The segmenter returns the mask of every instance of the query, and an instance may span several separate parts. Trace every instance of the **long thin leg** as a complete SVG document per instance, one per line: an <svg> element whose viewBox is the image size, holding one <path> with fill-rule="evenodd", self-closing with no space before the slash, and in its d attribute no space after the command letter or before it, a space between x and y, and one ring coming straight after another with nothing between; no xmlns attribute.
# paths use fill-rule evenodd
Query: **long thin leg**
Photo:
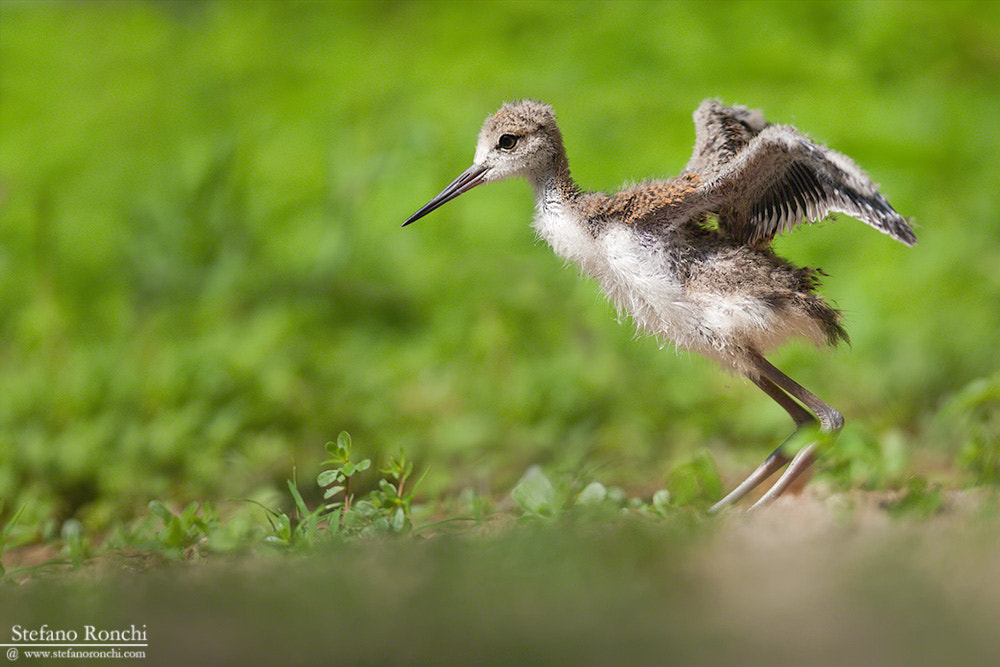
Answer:
<svg viewBox="0 0 1000 667"><path fill-rule="evenodd" d="M751 360L758 374L749 376L754 383L786 410L799 428L819 420L821 429L827 432L839 430L843 425L843 418L840 413L794 381L771 364L760 353L752 352ZM713 513L737 502L787 463L788 467L776 483L751 508L755 508L778 497L813 463L816 443L811 443L798 452L790 462L783 450L783 443L755 470L738 486L709 510ZM809 410L804 409L797 401L801 401Z"/></svg>
<svg viewBox="0 0 1000 667"><path fill-rule="evenodd" d="M753 376L749 378L778 404L787 411L797 426L801 427L806 424L813 423L817 420L813 415L793 399L771 380L761 375L762 376Z"/></svg>
<svg viewBox="0 0 1000 667"><path fill-rule="evenodd" d="M721 500L711 507L709 512L714 513L728 506L735 504L767 479L775 472L787 464L790 460L780 444L769 457L742 482ZM769 396L785 409L799 427L815 421L813 416L771 381L762 376L750 376L751 380Z"/></svg>
<svg viewBox="0 0 1000 667"><path fill-rule="evenodd" d="M831 432L839 430L843 427L844 420L841 414L783 373L771 364L759 353L753 352L750 357L757 371L765 378L769 380L789 395L799 401L815 414L819 420L822 430L826 432Z"/></svg>
<svg viewBox="0 0 1000 667"><path fill-rule="evenodd" d="M709 509L709 513L715 513L739 501L768 478L775 472L784 466L789 460L779 447L756 469L740 484L728 494Z"/></svg>
<svg viewBox="0 0 1000 667"><path fill-rule="evenodd" d="M773 486L756 501L749 509L754 509L770 502L782 494L794 480L798 478L815 460L814 453L817 443L810 443L796 454L785 471Z"/></svg>

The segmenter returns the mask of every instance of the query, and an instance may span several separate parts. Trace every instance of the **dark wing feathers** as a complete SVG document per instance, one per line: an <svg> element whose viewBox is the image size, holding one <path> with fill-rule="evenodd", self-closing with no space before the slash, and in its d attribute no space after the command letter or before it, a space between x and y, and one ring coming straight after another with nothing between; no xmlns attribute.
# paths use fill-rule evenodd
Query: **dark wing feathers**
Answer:
<svg viewBox="0 0 1000 667"><path fill-rule="evenodd" d="M695 147L691 158L684 172L689 173L702 173L706 167L729 160L763 129L770 126L760 111L748 109L742 106L726 107L716 100L704 100L693 114L696 131Z"/></svg>
<svg viewBox="0 0 1000 667"><path fill-rule="evenodd" d="M907 221L892 208L866 174L844 155L814 143L791 126L769 125L760 113L740 107L728 108L714 101L705 101L695 113L696 147L685 172L700 178L696 196L691 198L691 214L712 213L718 216L720 226L741 240L752 245L764 242L802 222L821 219L832 211L846 213L908 245L915 244L916 238Z"/></svg>

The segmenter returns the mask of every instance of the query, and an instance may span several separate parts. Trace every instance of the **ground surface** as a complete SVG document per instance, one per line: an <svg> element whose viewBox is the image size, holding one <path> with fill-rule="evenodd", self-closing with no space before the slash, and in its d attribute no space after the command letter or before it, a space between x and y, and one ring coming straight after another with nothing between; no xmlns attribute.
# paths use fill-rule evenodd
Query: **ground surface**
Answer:
<svg viewBox="0 0 1000 667"><path fill-rule="evenodd" d="M631 664L992 665L1000 656L1000 524L995 493L949 493L934 515L917 517L887 513L887 494L848 494L822 498L807 492L752 513L732 512L711 519L694 513L610 522L564 520L548 525L499 516L476 528L418 538L380 539L316 550L306 556L210 557L167 564L140 554L106 556L69 575L40 575L30 582L6 587L0 625L76 627L97 616L106 624L144 624L148 629L147 664L301 664L318 658L329 664Z"/></svg>

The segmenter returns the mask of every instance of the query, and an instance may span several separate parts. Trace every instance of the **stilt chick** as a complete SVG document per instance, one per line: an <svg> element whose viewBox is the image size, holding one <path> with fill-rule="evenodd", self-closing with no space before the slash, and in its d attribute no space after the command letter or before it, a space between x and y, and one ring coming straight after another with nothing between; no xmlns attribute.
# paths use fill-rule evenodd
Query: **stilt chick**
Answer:
<svg viewBox="0 0 1000 667"><path fill-rule="evenodd" d="M825 433L842 429L843 416L769 363L764 356L793 337L831 346L847 338L839 313L817 294L818 271L797 267L774 253L769 245L774 236L804 222L819 220L833 212L843 212L911 247L917 240L911 228L878 191L867 175L847 157L816 143L790 126L769 124L758 111L705 100L694 113L696 136L694 152L683 173L672 179L645 182L611 194L582 191L571 177L562 138L552 108L534 100L508 103L484 122L472 166L402 224L409 224L479 184L522 176L534 186L535 199L534 229L558 254L595 279L619 311L627 312L641 331L672 341L678 348L702 353L729 370L743 374L788 412L798 429L817 423ZM815 441L791 456L780 446L741 484L713 507L714 511L736 502L783 466L788 468L758 503L778 497L814 460Z"/></svg>

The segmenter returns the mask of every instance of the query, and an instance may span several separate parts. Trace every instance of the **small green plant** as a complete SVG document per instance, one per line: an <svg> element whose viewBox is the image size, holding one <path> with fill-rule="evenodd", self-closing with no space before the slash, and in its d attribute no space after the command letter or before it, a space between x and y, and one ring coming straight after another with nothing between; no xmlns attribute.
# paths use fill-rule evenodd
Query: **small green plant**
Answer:
<svg viewBox="0 0 1000 667"><path fill-rule="evenodd" d="M956 458L959 465L970 472L978 484L1000 484L1000 373L991 377L980 378L970 383L957 393L939 413L937 428L941 433L941 440L959 443Z"/></svg>
<svg viewBox="0 0 1000 667"><path fill-rule="evenodd" d="M877 438L864 430L848 425L822 454L822 462L818 473L830 480L840 489L862 488L875 489L887 486L896 487L903 482L902 475L907 463L907 455L904 443L899 433L895 431L886 432Z"/></svg>
<svg viewBox="0 0 1000 667"><path fill-rule="evenodd" d="M660 489L653 494L650 505L650 511L657 516L665 517L669 514L671 506L671 494L665 489Z"/></svg>
<svg viewBox="0 0 1000 667"><path fill-rule="evenodd" d="M387 467L378 471L388 477L379 480L379 488L370 494L370 501L382 514L375 522L376 530L402 533L412 529L411 512L415 489L422 477L407 492L405 485L414 468L413 462L407 459L405 453L401 452L396 456L391 458Z"/></svg>
<svg viewBox="0 0 1000 667"><path fill-rule="evenodd" d="M189 503L180 513L174 513L159 500L152 500L148 506L150 512L162 520L164 526L155 536L156 543L166 555L178 558L193 555L197 546L207 541L209 534L219 526L219 518L212 504ZM62 532L66 533L65 523Z"/></svg>
<svg viewBox="0 0 1000 667"><path fill-rule="evenodd" d="M21 515L24 511L24 505L22 505L6 523L0 529L0 557L6 551L9 538L14 526ZM2 563L2 559L0 559L0 578L6 573ZM1 515L4 507L3 500L0 498L0 513Z"/></svg>
<svg viewBox="0 0 1000 667"><path fill-rule="evenodd" d="M926 518L939 512L943 509L945 502L940 488L929 484L924 477L916 475L909 478L906 482L904 491L898 498L883 503L883 507L890 515L898 518L904 516L916 516L922 518Z"/></svg>
<svg viewBox="0 0 1000 667"><path fill-rule="evenodd" d="M722 494L722 483L712 458L707 452L701 452L675 466L668 475L667 484L668 494L657 496L661 509L664 504L668 502L675 506L684 506L702 504L708 504L717 500Z"/></svg>
<svg viewBox="0 0 1000 667"><path fill-rule="evenodd" d="M318 474L317 482L319 486L325 488L324 499L330 499L341 494L341 500L335 500L327 504L327 508L331 510L342 508L344 514L351 512L353 496L351 485L351 481L355 474L367 470L371 464L371 460L366 458L356 462L351 461L352 440L348 432L342 432L338 435L337 442L326 442L326 449L330 456L322 465L331 467Z"/></svg>
<svg viewBox="0 0 1000 667"><path fill-rule="evenodd" d="M672 496L667 490L662 489L653 494L649 503L638 497L630 497L619 487L607 487L596 480L586 484L575 496L572 502L570 488L579 486L558 478L555 483L537 466L531 466L511 492L511 497L528 520L539 519L549 522L564 516L601 520L612 520L625 514L650 515L664 517L670 513ZM715 471L710 465L709 470Z"/></svg>
<svg viewBox="0 0 1000 667"><path fill-rule="evenodd" d="M287 481L287 486L295 507L294 518L283 512L260 505L265 511L273 533L265 538L265 543L286 547L314 546L321 531L321 525L326 522L336 534L339 524L339 509L331 512L320 506L310 511L297 487L294 473L292 479Z"/></svg>
<svg viewBox="0 0 1000 667"><path fill-rule="evenodd" d="M539 466L532 466L525 473L511 492L511 497L523 512L525 517L546 520L552 520L558 516L566 501L566 494L558 492L552 482Z"/></svg>
<svg viewBox="0 0 1000 667"><path fill-rule="evenodd" d="M407 482L414 471L414 464L402 453L390 459L387 467L379 470L384 477L378 480L377 488L360 498L355 498L356 476L372 467L370 458L353 461L352 440L348 432L341 432L336 441L326 443L326 450L330 457L322 463L327 468L317 475L317 483L324 491L325 503L311 510L307 506L294 479L287 483L295 505L295 517L264 507L273 533L266 538L267 543L288 547L312 546L325 534L331 538L343 539L372 534L403 534L413 529L411 514L416 483L407 489Z"/></svg>
<svg viewBox="0 0 1000 667"><path fill-rule="evenodd" d="M78 568L82 566L89 552L85 537L84 538L82 525L77 519L68 519L62 524L60 534L64 544L63 551L69 558L74 568Z"/></svg>

